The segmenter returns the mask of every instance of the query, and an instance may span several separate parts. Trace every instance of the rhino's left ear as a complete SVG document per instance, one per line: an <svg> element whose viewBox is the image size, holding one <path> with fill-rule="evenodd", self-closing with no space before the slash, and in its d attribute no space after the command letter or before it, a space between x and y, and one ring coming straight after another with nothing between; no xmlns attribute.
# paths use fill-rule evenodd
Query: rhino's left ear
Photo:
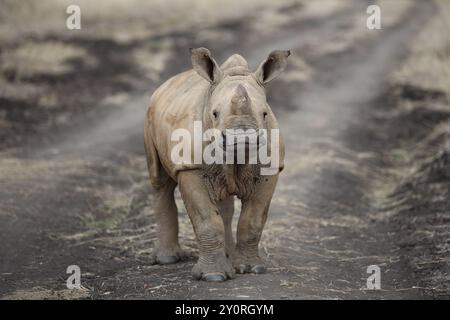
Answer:
<svg viewBox="0 0 450 320"><path fill-rule="evenodd" d="M191 53L191 57L192 65L195 71L201 76L210 82L215 83L219 82L222 78L222 72L219 67L217 63L211 55L210 51L207 48L201 47L194 49L190 49Z"/></svg>
<svg viewBox="0 0 450 320"><path fill-rule="evenodd" d="M281 74L284 70L287 65L287 59L290 55L290 50L276 50L271 52L266 60L262 62L255 72L254 74L260 83L263 84L267 83Z"/></svg>

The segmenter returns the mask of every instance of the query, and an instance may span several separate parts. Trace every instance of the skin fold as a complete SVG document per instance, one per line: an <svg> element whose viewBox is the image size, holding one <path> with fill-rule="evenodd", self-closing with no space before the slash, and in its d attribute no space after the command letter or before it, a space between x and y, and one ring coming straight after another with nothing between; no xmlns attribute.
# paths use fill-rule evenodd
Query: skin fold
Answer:
<svg viewBox="0 0 450 320"><path fill-rule="evenodd" d="M279 144L279 169L272 175L260 175L261 164L219 164L191 163L177 164L172 161L171 152L177 142L171 140L171 134L174 130L182 128L193 134L194 121L201 121L204 130L213 128L225 133L227 129L278 129L278 123L266 99L265 85L280 74L286 66L290 51L274 51L260 65L255 72L250 72L246 60L236 53L219 66L206 48L191 49L192 69L174 76L159 87L152 96L145 121L144 138L150 180L156 192L156 209L159 243L152 255L152 262L160 264L174 263L186 257L179 244L177 209L174 198L174 189L178 186L194 230L198 244L199 258L192 271L194 279L210 281L224 281L235 277L235 273L263 273L266 267L258 254L258 247L279 173L283 169L284 146L281 134ZM239 219L235 240L231 229L235 196L242 201L242 211Z"/></svg>

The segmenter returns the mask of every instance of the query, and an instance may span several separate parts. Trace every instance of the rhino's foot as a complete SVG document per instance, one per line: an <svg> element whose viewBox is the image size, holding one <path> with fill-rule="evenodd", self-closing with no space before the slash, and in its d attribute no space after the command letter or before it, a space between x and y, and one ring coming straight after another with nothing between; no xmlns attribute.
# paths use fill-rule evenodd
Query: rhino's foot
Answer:
<svg viewBox="0 0 450 320"><path fill-rule="evenodd" d="M152 253L150 257L150 264L157 264L164 265L177 263L177 262L188 259L190 256L190 254L183 250L177 245L176 246L169 248L157 247Z"/></svg>
<svg viewBox="0 0 450 320"><path fill-rule="evenodd" d="M192 272L193 276L196 280L201 280L213 282L220 282L225 281L228 279L233 279L235 275L234 269L229 259L228 260L224 253L205 256L200 256L199 260L193 268Z"/></svg>
<svg viewBox="0 0 450 320"><path fill-rule="evenodd" d="M247 273L262 274L266 272L266 267L262 259L258 256L250 256L236 251L232 256L233 266L237 273L242 274Z"/></svg>

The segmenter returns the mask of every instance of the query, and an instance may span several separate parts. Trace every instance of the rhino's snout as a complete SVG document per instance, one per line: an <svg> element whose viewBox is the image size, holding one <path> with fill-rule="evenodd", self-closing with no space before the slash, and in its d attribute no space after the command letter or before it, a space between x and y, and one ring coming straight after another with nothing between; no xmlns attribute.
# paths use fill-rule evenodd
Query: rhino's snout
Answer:
<svg viewBox="0 0 450 320"><path fill-rule="evenodd" d="M266 140L263 135L261 130L253 129L246 129L248 130L240 129L227 129L223 131L222 130L223 149L232 148L232 147L236 148L241 145L245 145L246 150L251 146L256 146L258 149L266 144Z"/></svg>

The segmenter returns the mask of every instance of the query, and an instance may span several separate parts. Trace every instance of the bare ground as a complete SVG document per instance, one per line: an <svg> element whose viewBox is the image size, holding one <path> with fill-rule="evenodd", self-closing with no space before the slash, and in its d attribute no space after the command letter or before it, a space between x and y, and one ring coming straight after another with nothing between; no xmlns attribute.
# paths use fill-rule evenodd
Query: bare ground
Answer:
<svg viewBox="0 0 450 320"><path fill-rule="evenodd" d="M1 68L4 87L0 100L1 131L0 185L0 298L84 299L186 299L325 299L450 298L449 264L450 186L449 126L450 113L448 93L389 78L408 58L410 48L422 26L437 14L433 2L416 1L397 9L380 32L365 29L365 2L355 1L319 15L301 2L258 11L185 31L171 31L124 41L113 38L73 37L57 34L32 35L15 41L6 41L1 52L7 55L29 42L38 48L50 46L63 57L65 67L48 72L3 63ZM285 75L270 86L267 92L286 138L287 150L286 168L281 177L261 244L261 251L270 266L266 275L242 275L227 283L214 284L194 281L189 274L195 260L196 247L191 226L179 196L182 245L194 254L191 260L171 266L151 266L148 259L156 239L152 192L147 177L142 137L143 116L150 94L164 78L189 67L188 47L207 45L221 61L234 52L242 53L254 68L272 48L290 48L293 52L290 68ZM72 264L81 266L83 290L72 291L65 289L66 267ZM366 290L367 266L377 264L382 270L381 291ZM262 28L270 17L270 27Z"/></svg>

